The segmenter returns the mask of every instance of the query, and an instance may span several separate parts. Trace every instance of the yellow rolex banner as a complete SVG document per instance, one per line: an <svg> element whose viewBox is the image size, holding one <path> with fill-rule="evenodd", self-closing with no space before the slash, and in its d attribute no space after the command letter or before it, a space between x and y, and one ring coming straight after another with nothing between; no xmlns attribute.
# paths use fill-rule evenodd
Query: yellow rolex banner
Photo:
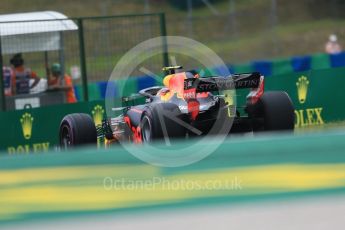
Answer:
<svg viewBox="0 0 345 230"><path fill-rule="evenodd" d="M265 91L276 90L282 90L287 92L290 96L295 107L295 127L300 128L319 125L322 125L327 122L331 122L345 120L345 109L343 100L345 97L345 68L332 68L334 69L317 70L292 74L267 77L265 80Z"/></svg>
<svg viewBox="0 0 345 230"><path fill-rule="evenodd" d="M40 108L29 109L14 111L0 113L0 122L2 129L7 131L5 132L1 132L0 137L1 140L0 145L0 151L9 153L10 154L27 154L31 152L43 152L52 149L58 145L59 126L61 121L64 116L70 113L86 113L90 115L96 124L100 124L105 114L104 105L104 101L96 101L94 102L84 102L78 103L44 107Z"/></svg>

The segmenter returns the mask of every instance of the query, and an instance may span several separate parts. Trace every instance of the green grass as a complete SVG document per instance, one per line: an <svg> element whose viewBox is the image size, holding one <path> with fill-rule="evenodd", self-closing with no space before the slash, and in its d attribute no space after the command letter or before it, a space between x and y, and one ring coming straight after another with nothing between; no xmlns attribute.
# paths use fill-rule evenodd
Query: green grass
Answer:
<svg viewBox="0 0 345 230"><path fill-rule="evenodd" d="M96 2L93 0L72 0L74 1L62 0L51 1L41 0L33 0L29 2L21 0L15 0L7 1L5 0L1 2L0 14L35 11L52 10L58 11L63 13L70 17L98 16L109 15L114 15L139 13L145 13L145 5L143 0L133 0L129 1L125 0L107 1L107 0ZM149 12L164 12L169 16L175 16L182 17L186 16L186 11L173 7L167 0L157 1L149 0L150 4ZM249 8L255 8L264 6L271 1L269 0L243 0L239 1L236 1L236 10L246 10ZM229 9L229 0L223 0L212 4L215 9L221 14L228 13ZM193 16L203 16L208 15L212 12L206 7L200 7L198 8L193 8Z"/></svg>
<svg viewBox="0 0 345 230"><path fill-rule="evenodd" d="M271 50L266 48L272 43L271 35L270 31L263 31L237 39L230 40L221 42L217 41L211 42L207 45L216 52L225 55L221 56L226 60L231 60L236 64L248 61L248 60L264 58L264 59L271 60L275 58L289 57L295 55L302 55L323 52L324 44L328 34L332 33L332 28L337 28L338 32L337 34L345 37L345 20L339 20L335 21L327 19L323 20L293 24L281 25L276 27L274 31L280 49L278 53L275 53Z"/></svg>
<svg viewBox="0 0 345 230"><path fill-rule="evenodd" d="M43 0L24 1L20 0L13 0L0 2L0 14L10 13L49 10L59 11L70 17L95 16L130 14L139 14L147 12L166 12L168 35L190 36L213 49L225 62L237 64L248 62L255 59L271 59L296 55L302 55L323 52L325 43L329 34L334 33L338 34L340 43L345 47L345 20L335 20L332 14L320 16L316 19L307 2L295 0L287 1L278 1L277 16L277 24L273 29L270 20L270 0L246 0L236 1L235 28L231 26L232 21L229 15L230 5L228 0L219 1L212 6L219 12L215 16L210 9L206 7L194 8L192 12L192 25L188 20L188 12L172 6L166 1L156 1L150 0L150 8L144 11L144 2L139 0L125 1L126 0L109 1L77 0L73 1L61 0L47 2ZM119 20L114 24L117 32L109 33L109 37L114 38L108 45L92 33L87 34L87 54L92 57L95 64L91 65L94 72L107 72L109 68L104 60L108 58L107 50L112 52L111 62L117 62L122 55L141 39L146 39L139 30L131 28L120 30L116 26L126 25L126 20ZM89 26L103 34L101 24L95 24ZM196 67L187 64L187 69Z"/></svg>

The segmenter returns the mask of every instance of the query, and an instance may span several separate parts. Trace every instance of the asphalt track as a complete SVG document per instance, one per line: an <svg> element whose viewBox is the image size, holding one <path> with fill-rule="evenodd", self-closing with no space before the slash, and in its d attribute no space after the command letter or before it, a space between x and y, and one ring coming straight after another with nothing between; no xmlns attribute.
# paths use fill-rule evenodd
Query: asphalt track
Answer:
<svg viewBox="0 0 345 230"><path fill-rule="evenodd" d="M261 202L231 206L232 205L207 206L178 210L168 210L156 212L142 212L134 214L108 215L84 218L70 219L66 219L57 221L34 223L28 223L5 227L1 229L8 230L37 230L78 229L88 230L89 229L118 229L125 230L148 229L152 230L201 229L211 229L224 230L235 229L250 230L254 229L261 230L277 230L304 229L323 230L327 229L338 230L344 229L345 222L344 218L345 208L345 196L332 196L334 197L308 198L294 200L269 202L261 203Z"/></svg>

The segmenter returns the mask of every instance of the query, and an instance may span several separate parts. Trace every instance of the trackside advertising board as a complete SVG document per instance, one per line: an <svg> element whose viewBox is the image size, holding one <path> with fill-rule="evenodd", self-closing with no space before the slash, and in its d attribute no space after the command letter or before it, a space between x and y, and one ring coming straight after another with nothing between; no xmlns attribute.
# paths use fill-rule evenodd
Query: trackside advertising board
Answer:
<svg viewBox="0 0 345 230"><path fill-rule="evenodd" d="M345 99L345 68L337 68L333 69L317 70L270 77L265 77L265 90L284 90L290 95L295 107L295 128L301 128L312 126L322 125L328 122L333 122L345 120L345 108L343 100ZM40 152L55 148L58 144L58 135L60 122L64 116L70 113L87 113L92 116L96 124L101 123L102 118L105 114L104 101L94 101L92 102L84 102L73 104L69 104L22 110L0 113L0 123L2 132L0 134L0 151L10 154L26 154L30 152Z"/></svg>
<svg viewBox="0 0 345 230"><path fill-rule="evenodd" d="M265 80L265 90L284 90L289 94L295 107L295 128L301 128L311 126L322 125L327 122L333 122L345 120L345 108L344 104L345 94L345 68L333 68L335 69L316 70L272 77L267 77Z"/></svg>
<svg viewBox="0 0 345 230"><path fill-rule="evenodd" d="M38 108L6 112L0 113L1 132L0 137L0 151L5 151L10 154L26 154L30 152L39 152L46 151L49 149L54 149L58 143L59 124L64 116L70 113L89 113L93 118L95 123L97 124L101 123L104 113L105 115L104 102L102 101L96 101L94 102L84 102L72 104L68 104Z"/></svg>

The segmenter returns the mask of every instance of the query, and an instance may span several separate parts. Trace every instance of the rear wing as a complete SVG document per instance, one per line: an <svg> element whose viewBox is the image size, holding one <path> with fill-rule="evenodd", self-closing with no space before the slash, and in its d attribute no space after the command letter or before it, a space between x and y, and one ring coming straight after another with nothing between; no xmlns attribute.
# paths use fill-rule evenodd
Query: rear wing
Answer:
<svg viewBox="0 0 345 230"><path fill-rule="evenodd" d="M254 89L252 88L257 88L260 86L261 74L257 72L252 73L238 74L231 75L231 77L213 77L201 78L185 79L184 84L184 90L194 89L195 88L197 92L208 92L222 90L240 89L249 88Z"/></svg>

